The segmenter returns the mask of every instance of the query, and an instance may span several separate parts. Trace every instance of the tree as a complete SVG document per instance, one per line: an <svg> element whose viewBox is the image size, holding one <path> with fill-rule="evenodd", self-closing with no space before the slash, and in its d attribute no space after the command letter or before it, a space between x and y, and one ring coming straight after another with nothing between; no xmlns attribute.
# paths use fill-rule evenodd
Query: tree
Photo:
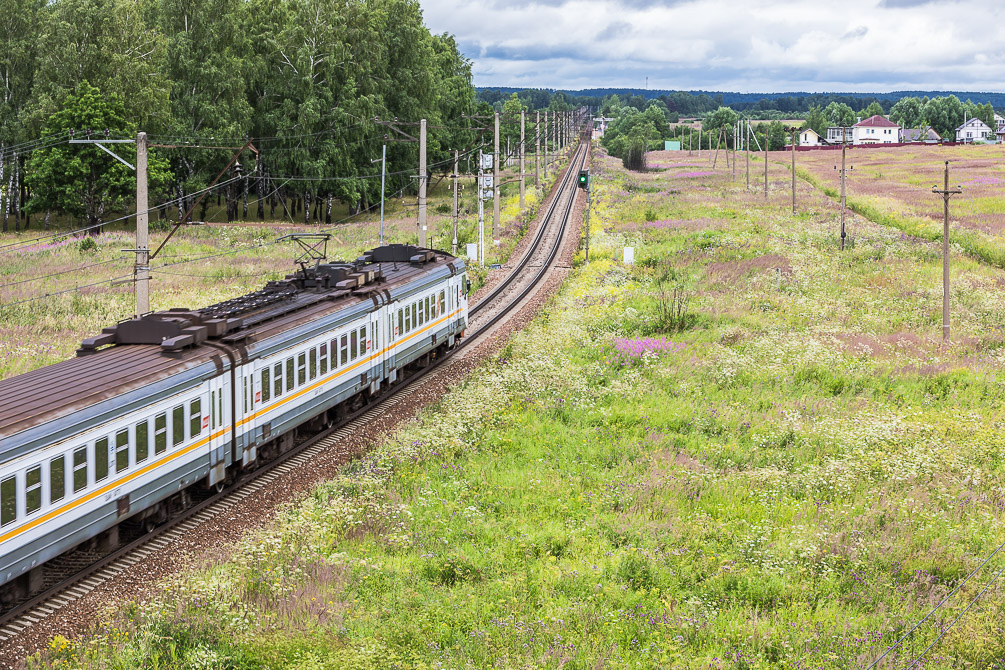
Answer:
<svg viewBox="0 0 1005 670"><path fill-rule="evenodd" d="M727 143L731 145L734 132L734 127L740 116L732 109L721 105L719 108L707 115L702 122L702 126L709 135L710 141L712 137L718 137L720 130L725 129Z"/></svg>
<svg viewBox="0 0 1005 670"><path fill-rule="evenodd" d="M95 227L90 232L96 235L106 212L124 206L135 197L135 173L95 146L58 144L33 152L26 174L34 195L28 204L28 211L59 210L68 213ZM127 122L125 105L116 94L106 95L85 81L65 97L61 109L51 116L44 127L43 136L59 136L74 129L97 128L106 129L115 134L135 135L135 126ZM148 159L148 183L156 187L162 185L168 176L165 162L152 153Z"/></svg>
<svg viewBox="0 0 1005 670"><path fill-rule="evenodd" d="M954 94L949 96L941 96L930 99L923 107L923 114L925 121L935 129L944 138L954 137L955 129L963 123L964 105Z"/></svg>
<svg viewBox="0 0 1005 670"><path fill-rule="evenodd" d="M36 38L39 23L45 7L45 0L0 0L0 61L0 212L3 233L8 231L8 216L11 211L15 211L15 228L19 227L18 208L21 204L18 189L14 186L20 181L23 158L15 150L8 155L7 147L22 144L27 137L23 124L24 110L30 99L40 42Z"/></svg>
<svg viewBox="0 0 1005 670"><path fill-rule="evenodd" d="M826 130L828 125L828 121L820 106L812 106L809 110L806 120L805 126L815 131L820 137L826 137Z"/></svg>
<svg viewBox="0 0 1005 670"><path fill-rule="evenodd" d="M860 113L860 115L863 120L877 115L883 115L884 113L883 107L877 101L873 101L865 108Z"/></svg>
<svg viewBox="0 0 1005 670"><path fill-rule="evenodd" d="M849 105L842 103L832 102L825 108L824 113L830 127L840 127L851 126L856 122L854 110Z"/></svg>
<svg viewBox="0 0 1005 670"><path fill-rule="evenodd" d="M780 121L776 120L768 124L766 139L769 151L776 151L785 149L787 139L787 135L785 127Z"/></svg>
<svg viewBox="0 0 1005 670"><path fill-rule="evenodd" d="M890 111L890 119L904 128L919 128L924 123L923 114L922 103L920 99L916 97L904 97L894 104Z"/></svg>
<svg viewBox="0 0 1005 670"><path fill-rule="evenodd" d="M160 31L165 37L165 71L171 82L171 116L169 128L172 135L190 139L196 143L209 138L240 138L248 133L252 108L247 102L245 69L250 47L241 25L241 3L237 0L160 0L157 15ZM213 175L219 172L230 158L229 152L212 153L185 149L172 152L178 197L205 187ZM248 180L246 170L244 183L227 186L228 215L233 214L236 193L247 190ZM187 207L187 199L179 202L179 216ZM248 165L247 155L241 158Z"/></svg>
<svg viewBox="0 0 1005 670"><path fill-rule="evenodd" d="M145 20L134 0L61 0L47 4L37 41L46 47L39 52L31 105L25 121L36 132L41 129L48 117L59 108L67 93L72 91L85 79L104 94L120 96L127 118L146 131L158 132L166 128L170 115L169 94L170 86L160 65L163 54L163 39Z"/></svg>

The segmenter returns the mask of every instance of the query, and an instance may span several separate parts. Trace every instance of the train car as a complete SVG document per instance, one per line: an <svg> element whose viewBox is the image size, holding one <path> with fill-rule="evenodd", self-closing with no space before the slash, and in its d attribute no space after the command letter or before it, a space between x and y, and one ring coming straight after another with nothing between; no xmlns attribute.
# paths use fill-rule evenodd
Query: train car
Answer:
<svg viewBox="0 0 1005 670"><path fill-rule="evenodd" d="M152 527L188 505L192 487L220 489L239 473L294 447L300 434L321 430L361 407L387 387L454 347L467 327L467 281L463 261L443 252L406 245L389 245L373 249L351 263L322 263L306 268L251 294L198 310L173 309L123 321L82 342L77 357L0 382L0 600L11 602L40 588L43 563L86 542L113 547L123 520Z"/></svg>

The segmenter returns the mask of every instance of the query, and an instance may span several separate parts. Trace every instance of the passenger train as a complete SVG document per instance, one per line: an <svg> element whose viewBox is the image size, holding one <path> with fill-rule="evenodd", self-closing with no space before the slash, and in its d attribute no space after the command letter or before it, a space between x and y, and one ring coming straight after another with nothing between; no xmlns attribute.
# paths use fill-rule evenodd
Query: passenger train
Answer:
<svg viewBox="0 0 1005 670"><path fill-rule="evenodd" d="M307 267L252 294L197 310L168 310L124 321L83 342L76 358L0 381L0 600L11 602L40 588L43 563L84 543L115 546L120 522L127 520L150 526L164 521L188 504L192 487L221 488L239 473L294 447L298 436L333 424L403 377L409 369L425 365L457 344L467 327L467 281L463 261L443 252L401 244L375 248L351 263L323 263Z"/></svg>

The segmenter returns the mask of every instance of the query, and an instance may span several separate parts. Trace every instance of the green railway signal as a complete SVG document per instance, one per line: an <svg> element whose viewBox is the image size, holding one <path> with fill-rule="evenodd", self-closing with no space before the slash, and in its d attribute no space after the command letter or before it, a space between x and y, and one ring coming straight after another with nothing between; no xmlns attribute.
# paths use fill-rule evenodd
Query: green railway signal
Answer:
<svg viewBox="0 0 1005 670"><path fill-rule="evenodd" d="M580 170L578 177L578 187L585 190L589 190L590 180L590 174L588 169L584 170Z"/></svg>

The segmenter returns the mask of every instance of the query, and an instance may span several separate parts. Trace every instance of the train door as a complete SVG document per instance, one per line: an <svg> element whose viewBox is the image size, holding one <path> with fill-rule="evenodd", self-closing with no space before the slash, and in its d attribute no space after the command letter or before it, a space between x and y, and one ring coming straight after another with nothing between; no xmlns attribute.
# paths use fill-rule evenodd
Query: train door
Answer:
<svg viewBox="0 0 1005 670"><path fill-rule="evenodd" d="M371 372L370 377L373 384L372 391L376 392L380 387L380 380L384 378L383 353L383 348L381 345L382 337L381 316L384 311L379 308L370 313L365 345L366 356L369 362Z"/></svg>
<svg viewBox="0 0 1005 670"><path fill-rule="evenodd" d="M384 311L386 315L385 322L385 334L383 338L383 354L384 378L391 382L397 381L397 372L395 362L395 350L398 341L402 334L401 329L401 322L399 316L400 304L396 301L386 306Z"/></svg>
<svg viewBox="0 0 1005 670"><path fill-rule="evenodd" d="M243 392L240 413L237 413L233 424L236 435L237 452L232 456L235 462L239 460L245 467L256 458L254 443L255 412L262 402L261 376L255 374L255 365L252 361L241 367L241 374L243 378Z"/></svg>
<svg viewBox="0 0 1005 670"><path fill-rule="evenodd" d="M213 378L209 381L210 391L210 411L204 415L204 421L209 418L209 485L222 485L226 473L226 448L230 438L230 432L227 428L231 425L230 418L231 404L229 382L230 374L228 370L223 374Z"/></svg>

